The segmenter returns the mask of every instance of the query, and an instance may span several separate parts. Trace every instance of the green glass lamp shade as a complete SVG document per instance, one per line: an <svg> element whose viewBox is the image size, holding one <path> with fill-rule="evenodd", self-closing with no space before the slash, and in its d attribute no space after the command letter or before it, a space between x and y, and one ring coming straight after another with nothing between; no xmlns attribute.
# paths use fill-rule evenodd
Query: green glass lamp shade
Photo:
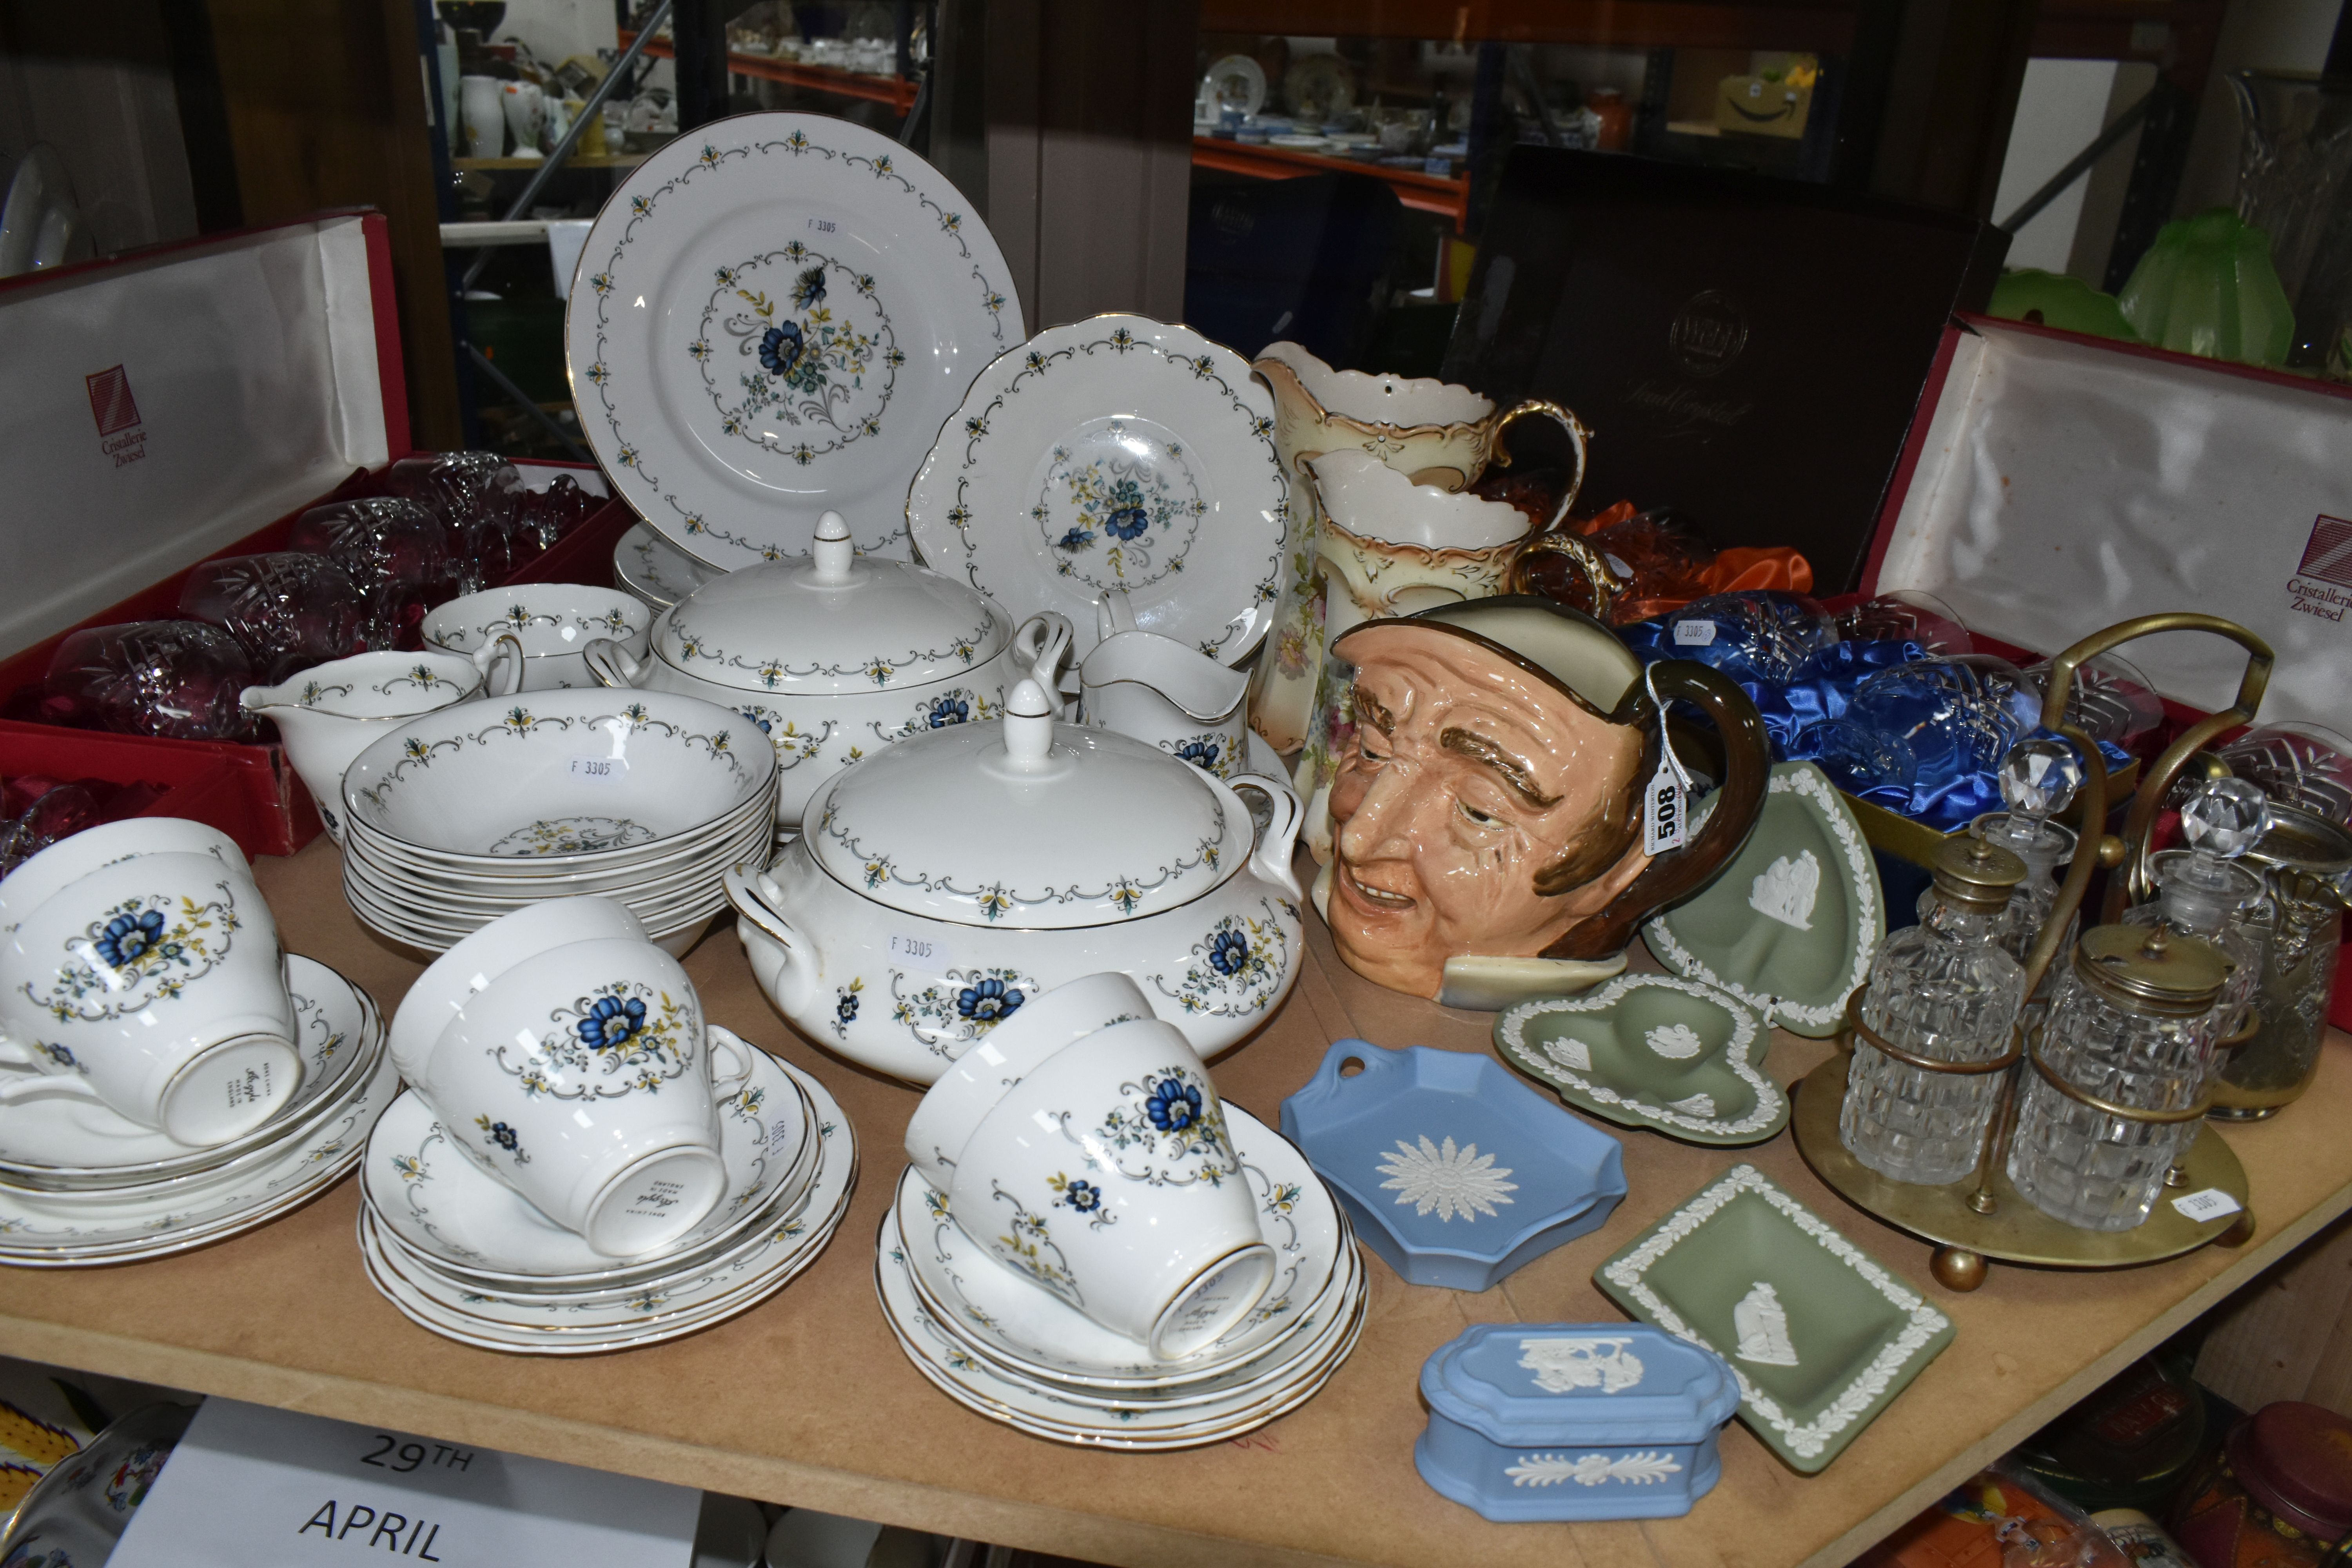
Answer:
<svg viewBox="0 0 2352 1568"><path fill-rule="evenodd" d="M1988 311L1993 317L2039 323L2062 330L2130 342L2139 337L2125 316L2116 298L2096 289L2079 279L2037 268L2020 268L2005 273L1993 290Z"/></svg>
<svg viewBox="0 0 2352 1568"><path fill-rule="evenodd" d="M2271 259L2269 236L2221 207L2167 224L2118 296L2123 315L2144 341L2173 351L2253 364L2278 364L2284 361L2294 336L2294 311Z"/></svg>

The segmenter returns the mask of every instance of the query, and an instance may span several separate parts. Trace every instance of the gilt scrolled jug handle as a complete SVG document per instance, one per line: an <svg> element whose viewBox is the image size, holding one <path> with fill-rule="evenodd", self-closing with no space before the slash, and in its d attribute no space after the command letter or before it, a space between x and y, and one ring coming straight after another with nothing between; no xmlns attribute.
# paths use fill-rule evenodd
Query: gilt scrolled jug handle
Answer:
<svg viewBox="0 0 2352 1568"><path fill-rule="evenodd" d="M1706 823L1684 847L1658 855L1601 911L1574 926L1540 955L1547 958L1602 959L1622 952L1639 924L1655 912L1703 890L1744 847L1760 813L1768 787L1771 759L1769 735L1753 703L1737 685L1712 668L1688 660L1669 659L1649 666L1652 687L1663 705L1684 700L1696 705L1713 721L1723 743L1726 774ZM1636 722L1664 727L1646 701L1642 704ZM1640 783L1645 784L1657 760L1644 755Z"/></svg>
<svg viewBox="0 0 2352 1568"><path fill-rule="evenodd" d="M1533 584L1530 567L1533 558L1556 554L1568 560L1586 580L1592 598L1591 616L1605 623L1607 609L1616 592L1616 583L1599 553L1585 539L1561 528L1537 533L1526 541L1513 557L1506 580L1506 594L1544 596Z"/></svg>
<svg viewBox="0 0 2352 1568"><path fill-rule="evenodd" d="M1566 518L1580 492L1587 468L1587 447L1591 432L1572 410L1546 400L1526 399L1499 417L1495 427L1492 460L1496 467L1508 467L1512 459L1503 437L1510 426L1523 418L1534 416L1549 417L1560 425L1570 437L1575 455L1575 466L1570 482L1545 529L1556 529Z"/></svg>

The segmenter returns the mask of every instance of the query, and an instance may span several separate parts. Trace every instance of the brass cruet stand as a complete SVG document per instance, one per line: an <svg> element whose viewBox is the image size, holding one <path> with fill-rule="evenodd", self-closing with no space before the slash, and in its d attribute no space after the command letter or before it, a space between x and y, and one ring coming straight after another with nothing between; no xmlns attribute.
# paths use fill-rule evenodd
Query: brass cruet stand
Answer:
<svg viewBox="0 0 2352 1568"><path fill-rule="evenodd" d="M2079 1228L2043 1214L2015 1191L2005 1174L2026 1069L2074 1100L2125 1121L2173 1123L2200 1120L2210 1106L2210 1089L2188 1108L2155 1112L2109 1102L2077 1089L2044 1062L2038 1040L2015 1032L2009 1050L1986 1062L1932 1060L1895 1046L1862 1022L1864 986L1849 998L1842 1049L1803 1079L1795 1096L1793 1131L1802 1158L1842 1196L1887 1223L1936 1244L1930 1271L1946 1288L1963 1292L1981 1286L1993 1261L2072 1268L2120 1268L2176 1257L2214 1241L2241 1246L2255 1233L2245 1170L2217 1131L2206 1125L2165 1180L2186 1193L2219 1189L2240 1205L2235 1214L2198 1222L2160 1201L2142 1226L2105 1233ZM2036 994L2084 899L2095 867L2125 868L2109 888L2107 919L2117 919L2126 901L2150 895L2149 842L2159 805L2187 759L2227 729L2252 722L2273 665L2272 649L2252 632L2220 617L2182 612L2129 619L2084 637L2051 661L2041 718L2042 727L2068 738L2082 757L2085 776L2076 802L2079 847L2025 965L2026 995ZM2076 671L2087 660L2140 637L2172 631L2204 631L2229 638L2247 649L2249 659L2233 705L2189 727L2159 756L2137 792L2121 837L2105 834L2107 771L2095 742L2064 719ZM1932 1072L2005 1075L1974 1174L1938 1187L1894 1181L1862 1163L1843 1145L1839 1128L1854 1037L1906 1065ZM2247 1027L2221 1043L2225 1048L2252 1036Z"/></svg>

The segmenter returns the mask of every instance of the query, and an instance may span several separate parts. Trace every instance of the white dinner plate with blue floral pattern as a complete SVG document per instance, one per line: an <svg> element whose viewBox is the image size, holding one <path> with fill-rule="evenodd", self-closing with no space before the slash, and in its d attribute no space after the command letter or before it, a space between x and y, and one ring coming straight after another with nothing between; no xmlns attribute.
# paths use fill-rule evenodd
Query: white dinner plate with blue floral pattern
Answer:
<svg viewBox="0 0 2352 1568"><path fill-rule="evenodd" d="M940 172L890 139L837 118L759 112L709 123L656 151L614 191L588 235L569 298L566 349L580 420L617 494L685 553L721 570L808 552L822 512L843 512L862 552L907 556L902 487L980 370L1025 335L1007 266L981 217Z"/></svg>
<svg viewBox="0 0 2352 1568"><path fill-rule="evenodd" d="M1139 627L1195 647L1230 667L1256 648L1273 620L1288 494L1273 439L1274 400L1240 356L1186 327L1114 313L1045 331L986 367L938 437L907 495L905 517L923 562L986 593L1015 616L1056 610L1072 621L1074 666L1097 641L1096 605L1108 591L1125 592Z"/></svg>

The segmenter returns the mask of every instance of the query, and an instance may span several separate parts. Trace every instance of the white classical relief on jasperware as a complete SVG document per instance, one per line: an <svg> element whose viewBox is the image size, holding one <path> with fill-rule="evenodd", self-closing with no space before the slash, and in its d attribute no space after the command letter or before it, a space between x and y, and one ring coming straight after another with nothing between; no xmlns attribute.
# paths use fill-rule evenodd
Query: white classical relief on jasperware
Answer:
<svg viewBox="0 0 2352 1568"><path fill-rule="evenodd" d="M1705 1042L1687 1024L1677 1023L1651 1029L1645 1037L1646 1042L1652 1050L1663 1058L1678 1060L1694 1057L1704 1049Z"/></svg>
<svg viewBox="0 0 2352 1568"><path fill-rule="evenodd" d="M1590 1487L1614 1480L1640 1486L1663 1480L1682 1471L1682 1467L1667 1455L1652 1450L1614 1456L1589 1452L1580 1454L1527 1453L1505 1471L1516 1487L1547 1487L1570 1482Z"/></svg>
<svg viewBox="0 0 2352 1568"><path fill-rule="evenodd" d="M1547 1393L1563 1394L1587 1388L1600 1388L1604 1394L1612 1394L1639 1384L1644 1373L1642 1361L1624 1348L1632 1342L1626 1337L1556 1336L1523 1338L1519 1342L1523 1353L1517 1365L1534 1373L1537 1385Z"/></svg>
<svg viewBox="0 0 2352 1568"><path fill-rule="evenodd" d="M1571 1036L1545 1044L1545 1053L1560 1065L1580 1071L1590 1071L1591 1066L1591 1048L1587 1043Z"/></svg>
<svg viewBox="0 0 2352 1568"><path fill-rule="evenodd" d="M1377 1169L1391 1179L1381 1184L1382 1189L1398 1191L1397 1205L1414 1204L1419 1216L1435 1212L1443 1224L1457 1215L1473 1223L1479 1214L1496 1215L1496 1205L1508 1205L1515 1201L1506 1194L1517 1189L1517 1184L1502 1179L1511 1173L1511 1168L1495 1166L1495 1154L1478 1155L1475 1143L1458 1148L1453 1137L1444 1138L1442 1147L1422 1134L1417 1148L1400 1140L1395 1151L1387 1154Z"/></svg>
<svg viewBox="0 0 2352 1568"><path fill-rule="evenodd" d="M1822 866L1814 854L1808 848L1794 861L1781 856L1752 880L1749 903L1758 912L1801 931L1811 930L1810 919L1819 895Z"/></svg>
<svg viewBox="0 0 2352 1568"><path fill-rule="evenodd" d="M1667 1102L1667 1109L1681 1112L1688 1116L1710 1121L1717 1116L1717 1108L1711 1095L1702 1092L1679 1100Z"/></svg>
<svg viewBox="0 0 2352 1568"><path fill-rule="evenodd" d="M1757 1364L1791 1366L1799 1364L1799 1358L1790 1337L1787 1313L1772 1285L1759 1280L1733 1310L1738 1359Z"/></svg>

